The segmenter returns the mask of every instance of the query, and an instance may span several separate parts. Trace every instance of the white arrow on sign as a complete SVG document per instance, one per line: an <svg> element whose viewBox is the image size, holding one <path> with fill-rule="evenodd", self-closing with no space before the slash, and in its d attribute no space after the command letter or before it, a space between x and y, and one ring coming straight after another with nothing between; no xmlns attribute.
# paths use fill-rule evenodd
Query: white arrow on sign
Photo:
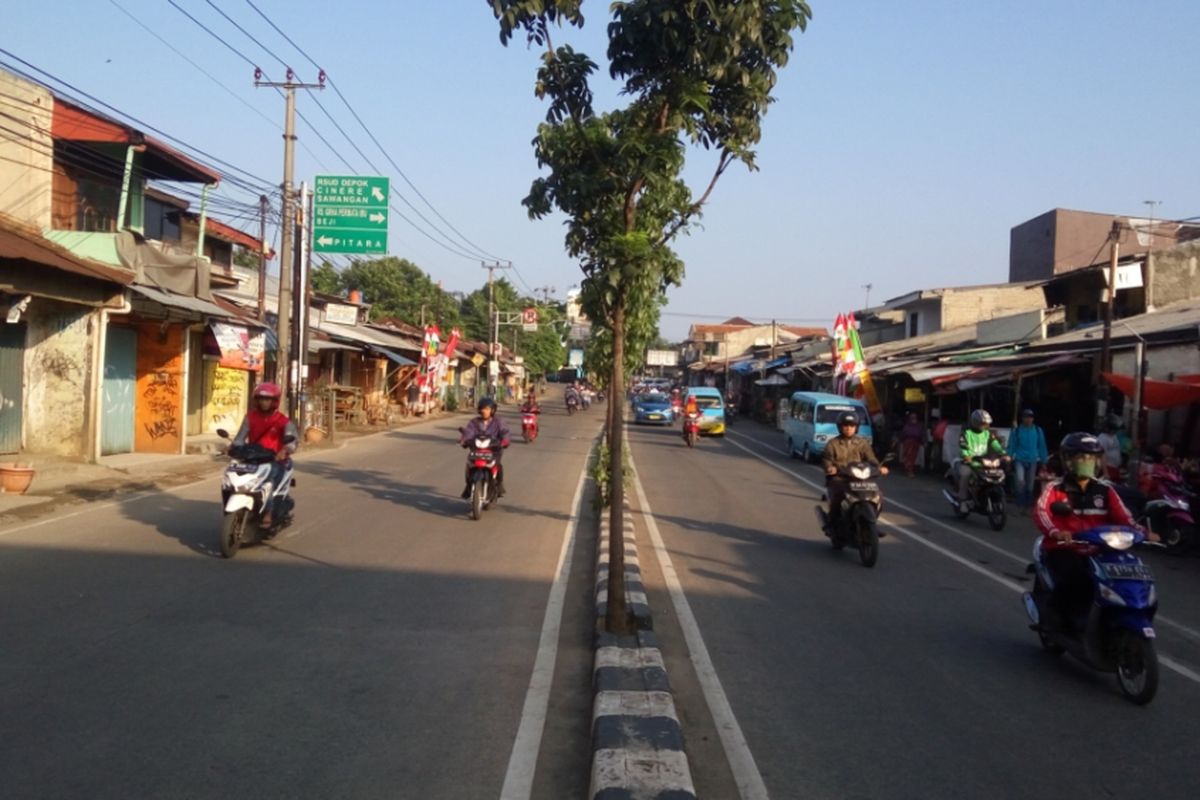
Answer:
<svg viewBox="0 0 1200 800"><path fill-rule="evenodd" d="M322 236L317 239L319 245L324 246L328 246L332 244L334 240L331 238L326 236Z"/></svg>
<svg viewBox="0 0 1200 800"><path fill-rule="evenodd" d="M372 190L372 196L378 201L383 203L386 199L382 192L378 186L373 186L371 192Z"/></svg>
<svg viewBox="0 0 1200 800"><path fill-rule="evenodd" d="M373 213L369 215L369 221L376 223L383 223L387 217L382 213Z"/></svg>

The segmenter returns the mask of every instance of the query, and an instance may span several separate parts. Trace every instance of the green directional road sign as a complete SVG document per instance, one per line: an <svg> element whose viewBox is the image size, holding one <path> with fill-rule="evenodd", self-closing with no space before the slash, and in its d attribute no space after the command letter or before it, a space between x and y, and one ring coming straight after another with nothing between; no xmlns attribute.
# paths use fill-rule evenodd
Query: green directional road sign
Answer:
<svg viewBox="0 0 1200 800"><path fill-rule="evenodd" d="M312 248L314 252L362 254L385 254L387 250L387 232L389 205L389 181L388 177L364 176L316 176L315 183L313 234Z"/></svg>

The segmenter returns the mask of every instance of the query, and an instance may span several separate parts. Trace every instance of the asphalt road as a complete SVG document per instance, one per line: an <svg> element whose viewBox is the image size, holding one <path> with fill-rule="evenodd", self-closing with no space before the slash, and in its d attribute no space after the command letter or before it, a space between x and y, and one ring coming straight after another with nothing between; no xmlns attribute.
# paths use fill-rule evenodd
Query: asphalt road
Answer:
<svg viewBox="0 0 1200 800"><path fill-rule="evenodd" d="M464 454L454 443L465 416L359 440L340 450L298 459L297 524L269 545L244 549L230 562L215 555L220 510L217 479L122 502L89 506L65 516L0 529L0 798L219 798L326 797L497 798L504 783L525 706L547 606L589 448L602 423L602 408L570 418L550 407L535 445L514 444L506 456L509 495L480 522L469 521L461 492ZM580 797L586 793L589 755L593 539L582 529L566 571L570 575L544 732L533 729L533 797Z"/></svg>
<svg viewBox="0 0 1200 800"><path fill-rule="evenodd" d="M1041 652L1014 587L1027 584L1024 568L1034 537L1031 520L1016 517L1002 533L992 533L981 516L960 523L949 514L935 481L892 476L882 480L890 502L884 520L900 527L883 540L878 567L864 570L853 551L833 552L814 519L820 473L782 455L780 434L743 421L724 440L705 438L689 452L675 428L630 427L633 457L650 508L637 508L641 537L651 512L672 569L643 542L642 564L677 699L698 794L705 798L749 797L798 798L936 798L1195 797L1200 786L1200 761L1195 757L1200 703L1200 560L1148 556L1159 578L1162 619L1157 626L1160 652L1178 668L1163 668L1158 699L1138 709L1120 696L1114 678ZM685 642L688 621L667 591L664 573L676 574L713 669L695 669L696 653ZM727 722L714 723L714 680L745 740L742 748Z"/></svg>

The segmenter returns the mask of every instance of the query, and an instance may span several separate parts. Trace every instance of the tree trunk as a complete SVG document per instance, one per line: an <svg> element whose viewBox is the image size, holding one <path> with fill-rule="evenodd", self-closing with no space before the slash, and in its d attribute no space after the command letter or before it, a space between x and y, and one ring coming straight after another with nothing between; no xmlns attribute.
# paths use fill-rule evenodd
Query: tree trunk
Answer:
<svg viewBox="0 0 1200 800"><path fill-rule="evenodd" d="M625 594L623 509L624 504L623 465L624 354L625 336L625 299L619 291L612 310L613 346L608 415L608 433L610 458L609 477L610 496L609 521L609 566L606 622L605 626L608 633L621 634L632 632Z"/></svg>

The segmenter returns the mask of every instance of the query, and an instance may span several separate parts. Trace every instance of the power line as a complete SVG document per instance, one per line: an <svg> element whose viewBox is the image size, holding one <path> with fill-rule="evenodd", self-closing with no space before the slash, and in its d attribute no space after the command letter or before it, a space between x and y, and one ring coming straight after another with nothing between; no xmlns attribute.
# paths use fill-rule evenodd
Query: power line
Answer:
<svg viewBox="0 0 1200 800"><path fill-rule="evenodd" d="M112 4L139 26L178 56L213 82L240 103L248 108L278 131L282 130L278 123L237 93L227 85L214 76L188 56L114 0L108 0ZM320 158L303 142L298 143L322 168L326 168Z"/></svg>
<svg viewBox="0 0 1200 800"><path fill-rule="evenodd" d="M471 249L488 258L499 260L499 257L478 246L463 234L440 213L408 177L380 142L342 92L333 78L327 76L327 81L361 127L397 173L412 190L447 227L452 231ZM251 0L246 0L247 4L315 68L324 72L320 65ZM414 211L432 227L438 229L413 207ZM412 206L403 196L397 193L408 205Z"/></svg>
<svg viewBox="0 0 1200 800"><path fill-rule="evenodd" d="M255 183L229 175L223 176L236 185L241 184L249 191L261 194L263 189L271 186L266 180L230 163L142 121L131 115L105 102L4 49L0 47L0 53L79 95L123 118L162 137L198 154L203 158L246 176ZM7 69L36 83L42 83L28 73L4 62L0 62ZM104 116L100 111L68 94L66 98L97 115Z"/></svg>

